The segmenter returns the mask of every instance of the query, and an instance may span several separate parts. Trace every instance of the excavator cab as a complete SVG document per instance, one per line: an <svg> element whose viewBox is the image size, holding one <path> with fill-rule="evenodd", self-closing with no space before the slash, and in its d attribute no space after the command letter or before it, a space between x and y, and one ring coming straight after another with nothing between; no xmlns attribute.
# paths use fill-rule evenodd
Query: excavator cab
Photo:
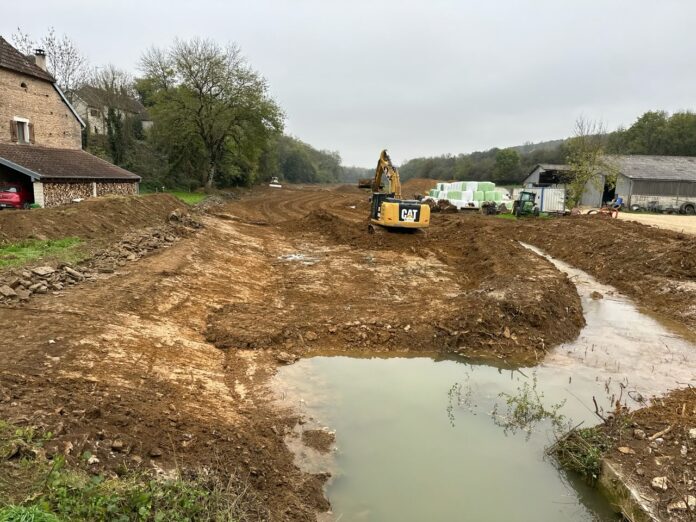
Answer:
<svg viewBox="0 0 696 522"><path fill-rule="evenodd" d="M393 166L386 150L383 150L380 156L372 185L372 191L370 221L370 231L374 230L373 224L389 228L415 229L429 226L430 220L430 207L416 200L405 200L401 198L401 187L399 173ZM381 191L383 175L387 178L389 192Z"/></svg>

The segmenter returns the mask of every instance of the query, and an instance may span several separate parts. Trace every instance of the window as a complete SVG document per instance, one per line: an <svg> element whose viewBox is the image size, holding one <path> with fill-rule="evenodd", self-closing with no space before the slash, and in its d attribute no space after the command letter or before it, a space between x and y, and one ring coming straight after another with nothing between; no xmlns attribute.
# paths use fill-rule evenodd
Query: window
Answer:
<svg viewBox="0 0 696 522"><path fill-rule="evenodd" d="M22 144L34 143L34 138L33 125L27 119L16 117L10 122L11 128L11 133L12 141Z"/></svg>
<svg viewBox="0 0 696 522"><path fill-rule="evenodd" d="M27 126L29 125L25 122L17 122L17 130L18 142L21 143L28 143L28 131Z"/></svg>
<svg viewBox="0 0 696 522"><path fill-rule="evenodd" d="M100 113L98 109L90 109L90 116L95 117L99 117Z"/></svg>

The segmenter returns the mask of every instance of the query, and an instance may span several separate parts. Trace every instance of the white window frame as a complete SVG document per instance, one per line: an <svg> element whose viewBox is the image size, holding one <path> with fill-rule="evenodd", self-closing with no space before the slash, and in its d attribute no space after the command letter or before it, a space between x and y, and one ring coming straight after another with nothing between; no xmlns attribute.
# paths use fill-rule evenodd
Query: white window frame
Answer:
<svg viewBox="0 0 696 522"><path fill-rule="evenodd" d="M20 117L15 116L13 119L17 124L17 143L26 144L30 144L30 139L29 126L30 120ZM21 138L24 139L20 139L20 126L21 128Z"/></svg>

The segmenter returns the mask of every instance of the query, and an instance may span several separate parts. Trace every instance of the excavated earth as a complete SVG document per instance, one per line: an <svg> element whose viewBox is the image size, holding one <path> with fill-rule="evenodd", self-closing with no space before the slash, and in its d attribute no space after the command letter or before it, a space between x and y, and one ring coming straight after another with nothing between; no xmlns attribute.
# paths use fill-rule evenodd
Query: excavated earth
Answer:
<svg viewBox="0 0 696 522"><path fill-rule="evenodd" d="M537 364L551 347L576 338L584 323L580 301L573 284L550 263L517 243L518 236L561 258L562 222L571 227L564 241L587 249L577 237L603 235L616 224L603 228L588 219L518 223L475 215L437 214L427 232L367 234L368 195L350 186L337 187L259 188L238 200L221 203L189 218L172 201L141 215L138 201L128 198L108 200L112 209L82 219L78 206L57 211L74 227L64 233L101 242L112 270L100 271L92 266L70 267L88 275L63 290L32 295L30 300L10 299L0 306L0 328L10 342L0 345L0 419L51 430L55 435L49 450L75 460L86 450L99 457L93 471L116 472L126 467L160 470L213 468L241 476L267 507L272 520L312 520L329 506L322 492L326 475L312 475L299 471L284 441L300 421L294 412L281 408L266 384L278 366L312 354L343 353L452 354L517 366ZM648 229L644 241L661 261L662 283L688 288L690 265L678 254L691 248L670 236L663 251ZM7 238L49 237L52 220L43 212L24 213L16 231L0 220L0 234ZM654 308L691 329L691 315L674 313L666 296ZM305 443L325 447L332 443L324 435L308 434ZM568 261L602 279L601 271L574 258ZM617 229L608 247L624 244L626 232ZM638 262L625 267L626 278L643 273ZM622 289L618 270L609 270L610 283ZM158 235L134 237L135 229L154 229ZM164 247L139 247L161 235ZM121 224L132 212L137 223ZM17 275L9 272L0 274L6 281Z"/></svg>

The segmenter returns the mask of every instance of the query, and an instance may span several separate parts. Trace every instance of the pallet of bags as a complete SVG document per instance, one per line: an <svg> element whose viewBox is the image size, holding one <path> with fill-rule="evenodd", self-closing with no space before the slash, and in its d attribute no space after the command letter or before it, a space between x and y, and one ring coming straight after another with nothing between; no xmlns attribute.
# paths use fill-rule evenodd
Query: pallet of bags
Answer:
<svg viewBox="0 0 696 522"><path fill-rule="evenodd" d="M494 202L498 203L502 202L503 196L502 192L493 190L495 191L488 191L484 193L484 200L488 202Z"/></svg>
<svg viewBox="0 0 696 522"><path fill-rule="evenodd" d="M479 182L478 184L477 191L481 191L485 193L487 192L491 192L495 190L495 184L491 182Z"/></svg>

